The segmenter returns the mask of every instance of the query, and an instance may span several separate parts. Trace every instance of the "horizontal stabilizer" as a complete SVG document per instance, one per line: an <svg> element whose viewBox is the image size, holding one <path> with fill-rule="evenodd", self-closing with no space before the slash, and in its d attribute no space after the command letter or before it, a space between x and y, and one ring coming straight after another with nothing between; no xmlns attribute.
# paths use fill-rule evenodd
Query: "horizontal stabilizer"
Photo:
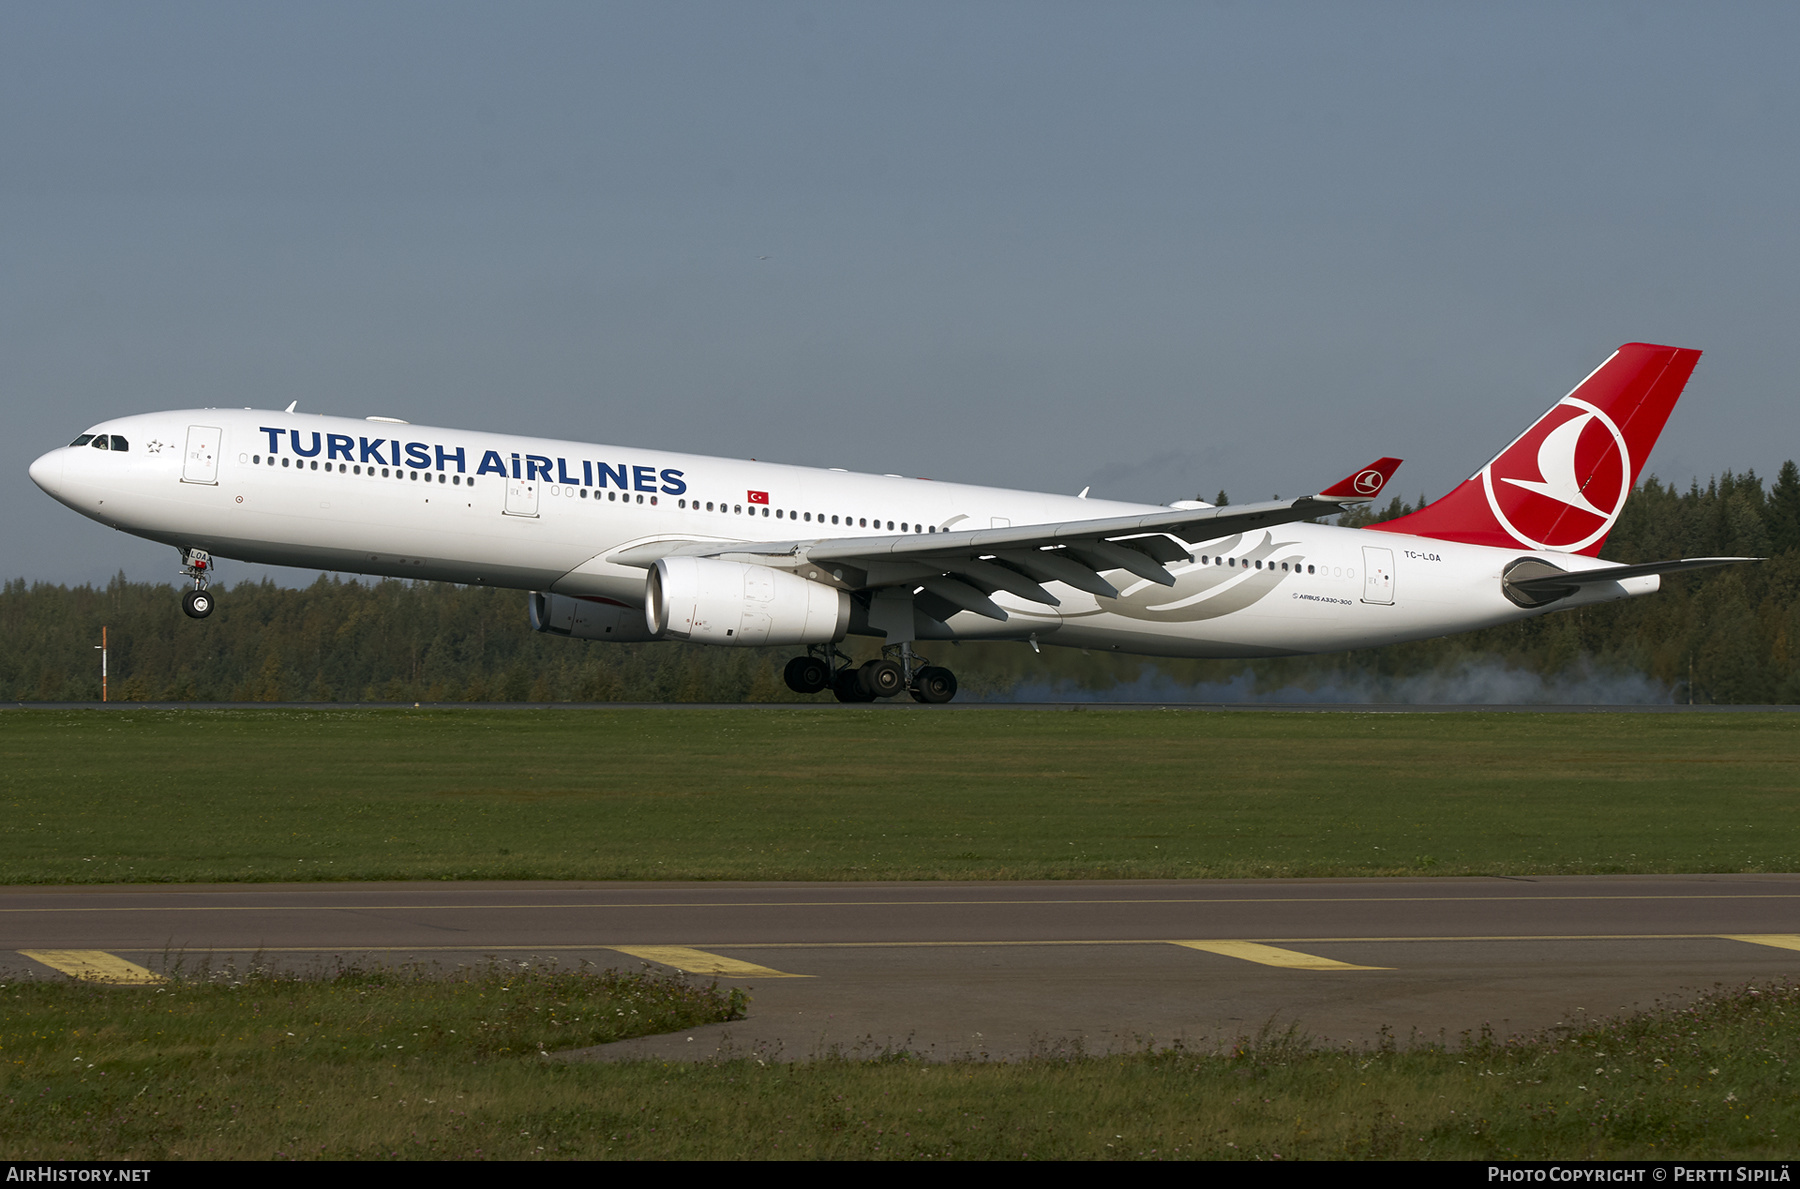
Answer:
<svg viewBox="0 0 1800 1189"><path fill-rule="evenodd" d="M1537 606L1572 594L1585 585L1737 564L1760 562L1765 559L1748 557L1715 557L1680 559L1630 565L1608 566L1576 571L1564 571L1540 558L1523 558L1508 566L1502 577L1503 589L1512 600L1522 606Z"/></svg>

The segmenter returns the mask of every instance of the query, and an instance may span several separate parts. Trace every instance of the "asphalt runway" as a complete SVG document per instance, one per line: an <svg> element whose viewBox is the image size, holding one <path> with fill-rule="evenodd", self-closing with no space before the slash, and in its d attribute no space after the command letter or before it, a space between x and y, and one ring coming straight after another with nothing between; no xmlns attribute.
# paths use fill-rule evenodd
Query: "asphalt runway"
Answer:
<svg viewBox="0 0 1800 1189"><path fill-rule="evenodd" d="M672 966L751 991L747 1020L586 1051L589 1057L705 1059L731 1052L785 1060L903 1048L933 1058L1011 1059L1055 1051L1105 1052L1174 1044L1211 1047L1273 1027L1341 1043L1448 1041L1487 1026L1503 1036L1684 997L1711 986L1800 975L1800 875L1255 881L835 884L455 883L122 886L0 889L0 966L7 977L162 970L264 960L290 970L329 967L335 960L445 967L488 962Z"/></svg>

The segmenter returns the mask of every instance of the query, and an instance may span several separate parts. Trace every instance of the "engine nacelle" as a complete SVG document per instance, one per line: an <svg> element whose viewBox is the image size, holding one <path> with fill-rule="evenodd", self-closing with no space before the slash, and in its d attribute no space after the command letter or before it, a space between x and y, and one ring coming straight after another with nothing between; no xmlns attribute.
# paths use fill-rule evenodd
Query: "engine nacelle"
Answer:
<svg viewBox="0 0 1800 1189"><path fill-rule="evenodd" d="M652 637L731 646L787 645L829 643L843 638L848 628L851 602L847 592L768 567L704 558L676 557L659 559L647 578L644 620Z"/></svg>
<svg viewBox="0 0 1800 1189"><path fill-rule="evenodd" d="M529 597L529 613L532 630L576 638L622 642L643 642L653 638L646 629L644 615L638 609L603 600L533 591Z"/></svg>

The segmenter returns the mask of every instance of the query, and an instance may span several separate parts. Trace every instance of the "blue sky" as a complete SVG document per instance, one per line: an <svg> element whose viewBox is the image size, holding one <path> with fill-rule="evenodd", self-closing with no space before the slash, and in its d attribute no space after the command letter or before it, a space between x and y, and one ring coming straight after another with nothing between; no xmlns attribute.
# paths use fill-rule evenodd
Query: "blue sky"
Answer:
<svg viewBox="0 0 1800 1189"><path fill-rule="evenodd" d="M1676 482L1800 456L1796 312L1800 8L1774 5L334 4L12 4L0 7L0 475L11 576L58 581L172 577L173 551L112 533L52 503L25 476L29 459L108 415L204 405L282 407L568 437L1162 502L1225 489L1240 500L1314 489L1384 452L1405 457L1398 490L1437 496L1477 467L1622 342L1641 338L1708 352L1648 468ZM266 571L227 563L226 581Z"/></svg>

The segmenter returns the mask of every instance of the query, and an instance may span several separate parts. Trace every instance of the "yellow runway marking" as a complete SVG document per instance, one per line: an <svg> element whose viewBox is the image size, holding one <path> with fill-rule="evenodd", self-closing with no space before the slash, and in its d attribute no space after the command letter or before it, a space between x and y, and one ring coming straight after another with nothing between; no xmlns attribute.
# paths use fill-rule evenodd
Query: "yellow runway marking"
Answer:
<svg viewBox="0 0 1800 1189"><path fill-rule="evenodd" d="M1318 970L1382 970L1391 968L1356 965L1286 949L1243 940L1183 940L1170 943L1175 945L1266 965L1295 969Z"/></svg>
<svg viewBox="0 0 1800 1189"><path fill-rule="evenodd" d="M1750 934L1746 935L1719 935L1727 939L1791 950L1800 950L1800 934Z"/></svg>
<svg viewBox="0 0 1800 1189"><path fill-rule="evenodd" d="M92 950L19 950L20 955L48 966L76 979L117 984L152 984L164 981L162 977L143 967L104 951Z"/></svg>
<svg viewBox="0 0 1800 1189"><path fill-rule="evenodd" d="M695 974L769 978L803 978L812 976L790 974L759 965L684 946L612 946L607 948L641 959L675 967L682 971Z"/></svg>

